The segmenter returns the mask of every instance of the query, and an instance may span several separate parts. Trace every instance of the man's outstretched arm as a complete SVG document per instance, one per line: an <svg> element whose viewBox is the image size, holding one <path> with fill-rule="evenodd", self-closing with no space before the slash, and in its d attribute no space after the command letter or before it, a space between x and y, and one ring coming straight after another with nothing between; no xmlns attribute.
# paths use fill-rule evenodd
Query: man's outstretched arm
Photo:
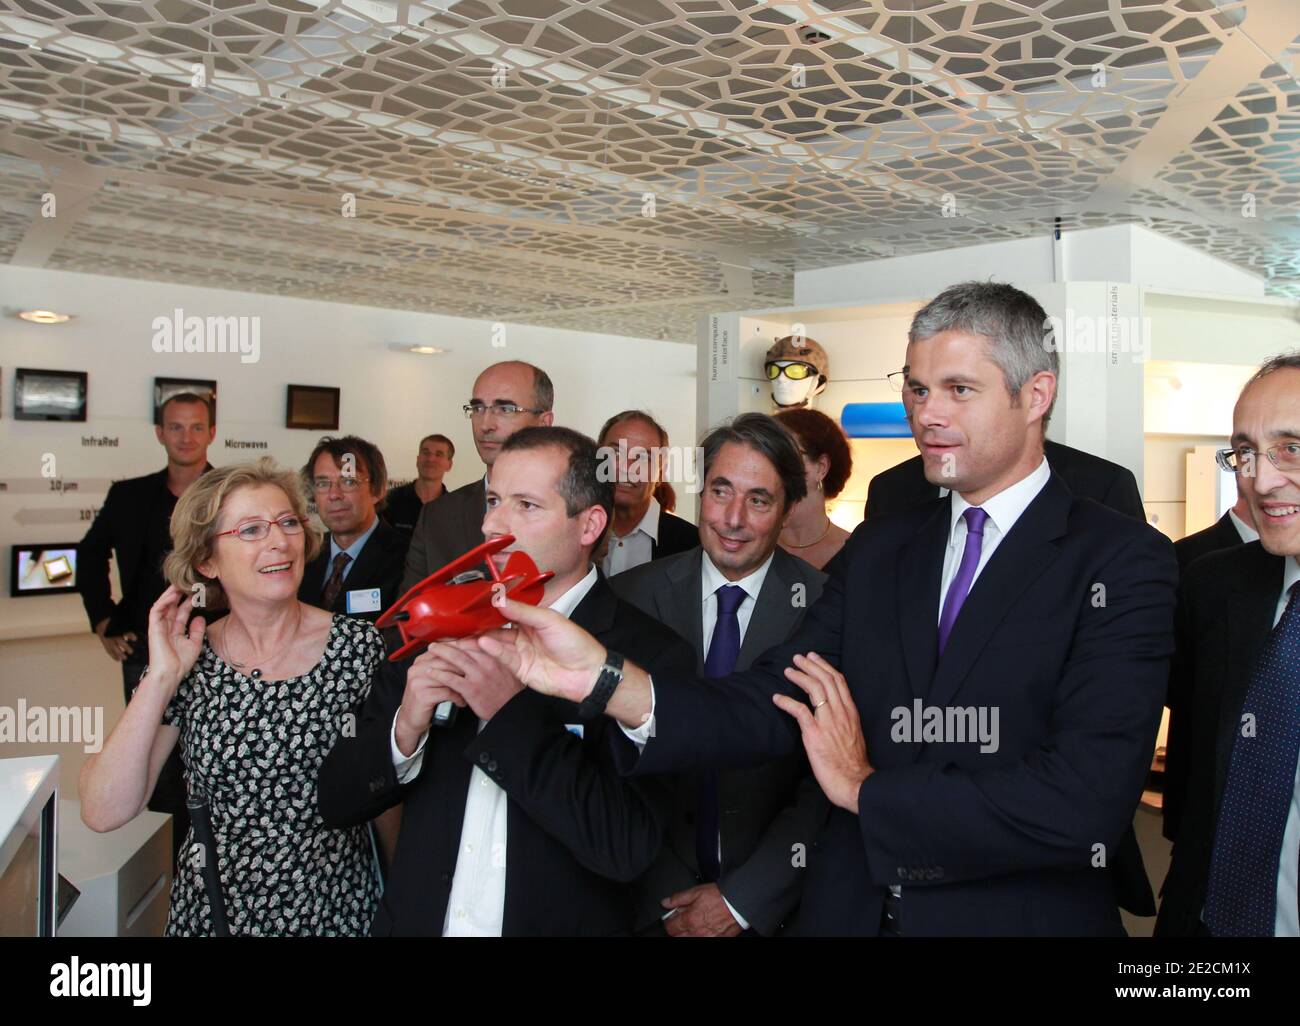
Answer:
<svg viewBox="0 0 1300 1026"><path fill-rule="evenodd" d="M653 681L644 668L630 661L604 712L629 731L641 733L644 746L634 770L637 774L709 768L726 768L760 763L788 754L800 744L798 725L772 701L774 694L805 701L805 693L791 682L785 670L793 665L795 655L816 651L833 664L839 661L843 578L831 578L793 639L764 653L750 670L719 679L699 679L673 675L657 675ZM503 661L513 674L534 690L580 704L592 692L606 658L606 647L567 619L547 609L516 603L503 597L496 605L515 628L485 635L477 642L485 651Z"/></svg>

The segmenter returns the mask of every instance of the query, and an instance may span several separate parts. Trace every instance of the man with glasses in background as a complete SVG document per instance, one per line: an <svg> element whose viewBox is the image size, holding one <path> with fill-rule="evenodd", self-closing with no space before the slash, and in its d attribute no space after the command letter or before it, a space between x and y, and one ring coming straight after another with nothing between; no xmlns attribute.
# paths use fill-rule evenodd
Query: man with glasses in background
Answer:
<svg viewBox="0 0 1300 1026"><path fill-rule="evenodd" d="M471 424L475 447L486 468L485 476L448 493L422 508L406 556L402 592L485 541L482 526L487 507L486 488L494 462L504 442L516 432L528 426L550 426L553 422L554 389L550 378L542 369L521 361L506 361L489 366L476 378L470 401L461 408Z"/></svg>
<svg viewBox="0 0 1300 1026"><path fill-rule="evenodd" d="M406 544L402 534L379 517L376 509L387 489L386 463L377 446L351 434L340 438L323 437L301 471L310 489L321 520L328 532L328 544L323 544L317 557L307 566L297 595L302 602L330 611L373 621L398 598Z"/></svg>
<svg viewBox="0 0 1300 1026"><path fill-rule="evenodd" d="M1300 353L1269 359L1246 384L1234 408L1231 448L1219 452L1220 465L1234 473L1247 498L1259 540L1206 555L1188 566L1180 587L1176 626L1177 647L1170 674L1168 705L1187 712L1187 777L1172 862L1157 923L1156 936L1300 936L1298 885L1300 876L1300 758Z"/></svg>

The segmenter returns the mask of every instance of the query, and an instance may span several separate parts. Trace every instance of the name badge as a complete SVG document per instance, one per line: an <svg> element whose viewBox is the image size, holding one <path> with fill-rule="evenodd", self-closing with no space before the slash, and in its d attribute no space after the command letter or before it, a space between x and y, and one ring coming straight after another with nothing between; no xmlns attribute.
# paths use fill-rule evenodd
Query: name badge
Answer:
<svg viewBox="0 0 1300 1026"><path fill-rule="evenodd" d="M565 730L573 734L580 739L584 738L584 731L585 725L580 723L576 723L574 724L564 724Z"/></svg>
<svg viewBox="0 0 1300 1026"><path fill-rule="evenodd" d="M351 590L346 593L346 613L353 614L381 611L381 589L377 588L366 589Z"/></svg>

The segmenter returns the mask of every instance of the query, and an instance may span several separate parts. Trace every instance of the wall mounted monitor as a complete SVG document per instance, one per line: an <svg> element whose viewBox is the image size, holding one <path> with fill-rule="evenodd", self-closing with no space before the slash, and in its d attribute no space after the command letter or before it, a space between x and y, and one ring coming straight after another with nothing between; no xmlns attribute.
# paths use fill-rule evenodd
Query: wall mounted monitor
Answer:
<svg viewBox="0 0 1300 1026"><path fill-rule="evenodd" d="M286 428L321 430L338 430L341 390L333 387L292 385L288 387Z"/></svg>
<svg viewBox="0 0 1300 1026"><path fill-rule="evenodd" d="M175 395L186 393L192 393L208 400L211 413L211 425L216 426L217 381L213 380L199 379L182 379L166 377L155 377L153 392L153 423L157 426L161 426L161 409L163 404Z"/></svg>
<svg viewBox="0 0 1300 1026"><path fill-rule="evenodd" d="M12 549L10 597L20 597L77 592L77 542L24 545L14 545Z"/></svg>
<svg viewBox="0 0 1300 1026"><path fill-rule="evenodd" d="M88 376L87 372L18 368L15 373L15 389L14 418L19 420L86 422L87 415Z"/></svg>

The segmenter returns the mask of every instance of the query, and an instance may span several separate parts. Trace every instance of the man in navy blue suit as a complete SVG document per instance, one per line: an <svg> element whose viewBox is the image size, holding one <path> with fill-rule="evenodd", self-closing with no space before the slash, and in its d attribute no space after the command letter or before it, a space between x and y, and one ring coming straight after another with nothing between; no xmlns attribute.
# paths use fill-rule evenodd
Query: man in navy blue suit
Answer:
<svg viewBox="0 0 1300 1026"><path fill-rule="evenodd" d="M1122 933L1113 875L1105 871L1132 819L1152 756L1172 649L1177 564L1170 541L1143 523L1070 493L1043 456L1043 425L1055 398L1058 358L1044 343L1045 313L1031 297L1005 284L967 283L948 289L916 314L909 333L904 400L928 478L952 494L911 511L871 518L854 532L798 631L741 673L713 681L649 675L547 610L500 603L517 628L478 641L536 690L583 703L586 716L605 712L624 727L617 741L624 771L640 774L750 764L785 755L803 743L818 781L835 808L818 835L791 857L807 859L800 932L839 935L1102 935Z"/></svg>

